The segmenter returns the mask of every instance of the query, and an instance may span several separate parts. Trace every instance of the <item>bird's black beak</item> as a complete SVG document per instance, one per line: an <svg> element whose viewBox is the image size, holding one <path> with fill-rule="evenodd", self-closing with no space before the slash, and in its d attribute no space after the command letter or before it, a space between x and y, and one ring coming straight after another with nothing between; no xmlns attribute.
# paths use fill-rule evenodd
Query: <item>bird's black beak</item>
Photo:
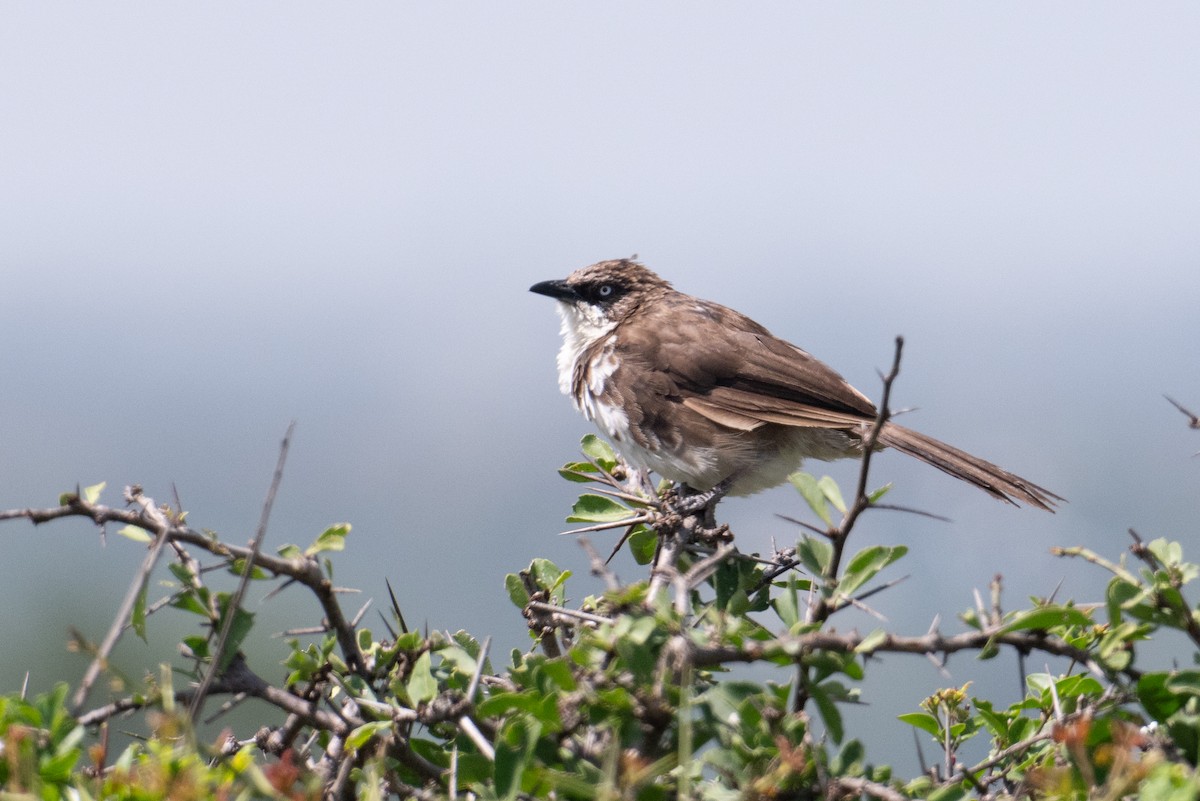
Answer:
<svg viewBox="0 0 1200 801"><path fill-rule="evenodd" d="M579 300L580 298L579 294L564 280L550 280L537 283L530 287L529 291L547 296L561 301L568 302Z"/></svg>

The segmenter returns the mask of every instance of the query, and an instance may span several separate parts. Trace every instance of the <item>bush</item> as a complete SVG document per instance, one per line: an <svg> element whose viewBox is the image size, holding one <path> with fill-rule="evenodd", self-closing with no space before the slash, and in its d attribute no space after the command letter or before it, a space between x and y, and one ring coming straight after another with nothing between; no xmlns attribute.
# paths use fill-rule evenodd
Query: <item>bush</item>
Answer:
<svg viewBox="0 0 1200 801"><path fill-rule="evenodd" d="M867 509L882 507L886 488L869 493L865 478L849 503L831 479L798 474L791 480L814 514L793 546L764 557L739 553L727 528L706 522L705 513L682 513L670 487L644 487L600 440L586 437L582 459L562 468L564 478L588 486L572 511L590 571L605 581L605 592L568 605L571 572L542 559L505 578L507 593L526 619L533 645L499 666L484 641L465 633L411 632L393 598L390 626L379 636L345 614L331 579L331 555L345 548L350 526L328 526L309 546L261 552L262 532L245 548L188 527L185 515L127 487L124 509L100 504L101 485L65 495L57 508L0 512L0 519L24 518L39 523L70 516L123 524L123 534L147 541L149 550L108 637L94 648L96 661L72 692L65 684L31 701L17 695L0 698L0 783L8 798L402 798L727 799L1024 797L1190 799L1200 797L1200 668L1150 672L1137 667L1138 644L1168 630L1180 631L1200 657L1200 613L1187 595L1198 570L1175 541L1134 539L1130 558L1113 561L1079 547L1056 550L1109 574L1106 596L1095 603L1039 601L1025 609L1003 612L999 590L960 615L960 631L907 636L881 628L864 635L835 632L829 621L877 594L907 550L901 545L848 549L855 519ZM938 691L901 719L938 750L937 764L913 777L871 762L840 716L878 655L919 653L939 660L954 652L1043 654L1064 666L1061 673L1027 675L1025 697L1007 707L971 695L969 685ZM325 617L314 640L291 640L286 681L276 687L256 674L240 650L256 630L241 602L249 581L302 584L317 599ZM102 707L86 703L116 640L127 628L142 636L151 614L194 615L201 628L181 641L189 663L183 688L166 665L139 692ZM206 700L214 695L254 697L281 711L284 722L199 744L192 728ZM645 580L621 585L586 537L602 529L623 529L621 542L648 571ZM106 746L114 721L138 713L146 736L111 759ZM147 580L157 559L169 553L173 585L163 599L147 599ZM211 588L196 554L218 555L234 578L230 589ZM736 678L727 668L749 662L771 668L768 682ZM988 756L969 765L959 757L965 742L987 740Z"/></svg>

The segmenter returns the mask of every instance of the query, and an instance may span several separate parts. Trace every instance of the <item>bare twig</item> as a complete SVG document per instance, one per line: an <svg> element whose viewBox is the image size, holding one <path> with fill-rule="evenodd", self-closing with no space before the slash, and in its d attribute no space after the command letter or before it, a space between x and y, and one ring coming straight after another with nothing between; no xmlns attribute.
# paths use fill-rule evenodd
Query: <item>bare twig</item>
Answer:
<svg viewBox="0 0 1200 801"><path fill-rule="evenodd" d="M209 688L210 693L230 694L243 693L262 700L295 716L304 723L340 736L347 734L356 725L360 725L365 721L343 718L317 709L307 700L271 685L252 672L240 657L235 657L224 673ZM89 711L77 716L77 722L85 726L96 725L117 715L155 704L160 700L151 694L123 699ZM175 702L190 705L195 690L188 689L174 693Z"/></svg>
<svg viewBox="0 0 1200 801"><path fill-rule="evenodd" d="M608 590L617 590L621 586L616 576L608 567L606 561L602 559L588 538L580 535L578 542L589 558L592 574L597 577L602 578Z"/></svg>
<svg viewBox="0 0 1200 801"><path fill-rule="evenodd" d="M821 623L845 604L839 603L835 592L839 579L840 567L848 537L861 514L872 505L867 489L871 459L882 431L891 416L889 405L892 386L899 373L904 340L897 335L892 366L887 375L881 375L883 390L876 418L861 436L862 453L857 485L853 502L844 514L840 524L820 533L830 540L831 554L823 572L825 591L816 597L816 603L810 605L806 613L806 622ZM807 668L797 663L796 692L792 703L793 711L800 712L809 699Z"/></svg>
<svg viewBox="0 0 1200 801"><path fill-rule="evenodd" d="M904 338L898 335L895 340L895 348L892 366L889 372L882 376L883 388L876 419L867 431L862 440L862 454L855 499L831 538L833 546L833 551L826 577L833 579L837 578L846 539L858 518L871 504L867 491L871 459L881 433L890 418L889 402L892 386L899 374Z"/></svg>
<svg viewBox="0 0 1200 801"><path fill-rule="evenodd" d="M368 598L366 602L362 605L350 622L350 626L353 628L357 628L363 617L373 603L373 599Z"/></svg>
<svg viewBox="0 0 1200 801"><path fill-rule="evenodd" d="M960 780L962 776L969 774L979 774L995 766L1005 762L1015 755L1023 753L1041 742L1051 739L1052 733L1043 731L1044 725L1033 735L1008 747L968 769L961 769L953 776L949 777L947 784ZM980 779L985 784L989 784L1003 777L998 774L997 776Z"/></svg>
<svg viewBox="0 0 1200 801"><path fill-rule="evenodd" d="M101 672L130 619L138 599L144 591L149 577L155 566L167 541L170 524L162 511L155 506L153 500L143 495L140 486L126 487L125 496L127 502L136 503L142 507L142 520L133 524L155 533L155 539L125 595L112 624L101 643L72 698L72 710L76 715L85 704L91 689Z"/></svg>
<svg viewBox="0 0 1200 801"><path fill-rule="evenodd" d="M796 518L786 515L777 513L775 516L785 521L796 525L807 530L812 533L822 536L827 534L826 530Z"/></svg>
<svg viewBox="0 0 1200 801"><path fill-rule="evenodd" d="M676 610L681 618L686 616L688 608L688 600L690 592L709 578L726 559L736 551L732 543L724 543L714 553L697 562L684 574L677 574L675 581L675 598Z"/></svg>
<svg viewBox="0 0 1200 801"><path fill-rule="evenodd" d="M659 595L668 584L673 581L677 572L676 567L678 560L692 539L694 527L698 522L698 517L690 516L678 524L659 530L659 548L653 563L651 578L645 601L646 607L653 607Z"/></svg>
<svg viewBox="0 0 1200 801"><path fill-rule="evenodd" d="M556 618L560 616L573 619L596 624L611 623L611 619L599 615L555 605L540 601L530 601L528 605L531 609L546 613ZM575 625L573 621L566 621L566 625Z"/></svg>
<svg viewBox="0 0 1200 801"><path fill-rule="evenodd" d="M225 666L225 652L234 621L240 609L253 574L255 557L260 553L271 511L282 477L287 455L295 425L294 420L289 426L282 441L275 471L262 510L258 527L249 547L250 555L245 561L239 583L234 593L227 602L221 628L215 644L211 650L211 661L191 701L189 708L189 717L195 722L199 717L207 694L216 676Z"/></svg>
<svg viewBox="0 0 1200 801"><path fill-rule="evenodd" d="M1194 429L1200 429L1200 417L1169 396L1164 394L1164 398L1183 414L1188 418L1188 427Z"/></svg>
<svg viewBox="0 0 1200 801"><path fill-rule="evenodd" d="M593 532L634 526L640 523L650 523L653 519L653 515L647 514L639 514L639 515L628 517L615 521L605 522L559 532L559 536L575 535Z"/></svg>
<svg viewBox="0 0 1200 801"><path fill-rule="evenodd" d="M491 637L487 636L481 646L480 651L475 670L466 690L465 695L466 699L473 703L475 694L479 685L487 659L491 643Z"/></svg>
<svg viewBox="0 0 1200 801"><path fill-rule="evenodd" d="M626 501L643 508L648 507L652 502L641 496L636 495L620 490L615 490L592 486L589 491ZM575 472L574 475L587 476L594 480L596 477L586 474Z"/></svg>
<svg viewBox="0 0 1200 801"><path fill-rule="evenodd" d="M460 729L476 746L483 755L490 761L495 761L495 749L486 739L469 716L464 715L458 719L457 724Z"/></svg>
<svg viewBox="0 0 1200 801"><path fill-rule="evenodd" d="M870 509L896 511L919 516L947 523L953 522L951 518L934 513L912 507L889 503L875 503L870 505Z"/></svg>
<svg viewBox="0 0 1200 801"><path fill-rule="evenodd" d="M882 801L907 801L909 797L885 784L857 777L844 776L832 778L830 782L841 792L829 792L827 797L835 797L864 796L876 798Z"/></svg>
<svg viewBox="0 0 1200 801"><path fill-rule="evenodd" d="M888 633L872 643L870 653L946 654L1004 644L1019 651L1036 651L1073 660L1086 667L1095 675L1104 676L1110 673L1092 659L1087 652L1051 635L1033 631L1004 632L1000 626L948 636L933 630L922 636L902 636ZM860 634L817 631L798 635L785 635L772 640L749 641L739 646L694 646L690 659L698 667L710 667L722 664L757 661L784 656L800 661L803 654L816 650L827 650L848 653L857 651L866 638ZM1142 673L1132 668L1127 668L1120 672L1131 679L1138 679Z"/></svg>

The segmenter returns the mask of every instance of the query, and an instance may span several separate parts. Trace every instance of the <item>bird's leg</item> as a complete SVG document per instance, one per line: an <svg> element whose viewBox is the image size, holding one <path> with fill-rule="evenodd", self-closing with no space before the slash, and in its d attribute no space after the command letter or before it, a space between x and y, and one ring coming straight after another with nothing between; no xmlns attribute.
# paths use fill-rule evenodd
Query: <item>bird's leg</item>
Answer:
<svg viewBox="0 0 1200 801"><path fill-rule="evenodd" d="M715 506L729 491L733 484L736 477L736 473L722 480L708 490L698 492L685 485L680 485L680 497L675 509L682 514L690 514L704 510L703 525L707 528L715 528Z"/></svg>

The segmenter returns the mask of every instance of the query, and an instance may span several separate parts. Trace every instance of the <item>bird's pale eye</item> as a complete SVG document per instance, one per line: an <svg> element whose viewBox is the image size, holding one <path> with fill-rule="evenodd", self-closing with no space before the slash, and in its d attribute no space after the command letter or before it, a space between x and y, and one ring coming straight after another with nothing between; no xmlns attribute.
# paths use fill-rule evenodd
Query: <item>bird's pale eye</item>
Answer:
<svg viewBox="0 0 1200 801"><path fill-rule="evenodd" d="M614 289L612 285L608 284L604 284L599 287L598 292L598 296L601 298L607 298L613 295Z"/></svg>

